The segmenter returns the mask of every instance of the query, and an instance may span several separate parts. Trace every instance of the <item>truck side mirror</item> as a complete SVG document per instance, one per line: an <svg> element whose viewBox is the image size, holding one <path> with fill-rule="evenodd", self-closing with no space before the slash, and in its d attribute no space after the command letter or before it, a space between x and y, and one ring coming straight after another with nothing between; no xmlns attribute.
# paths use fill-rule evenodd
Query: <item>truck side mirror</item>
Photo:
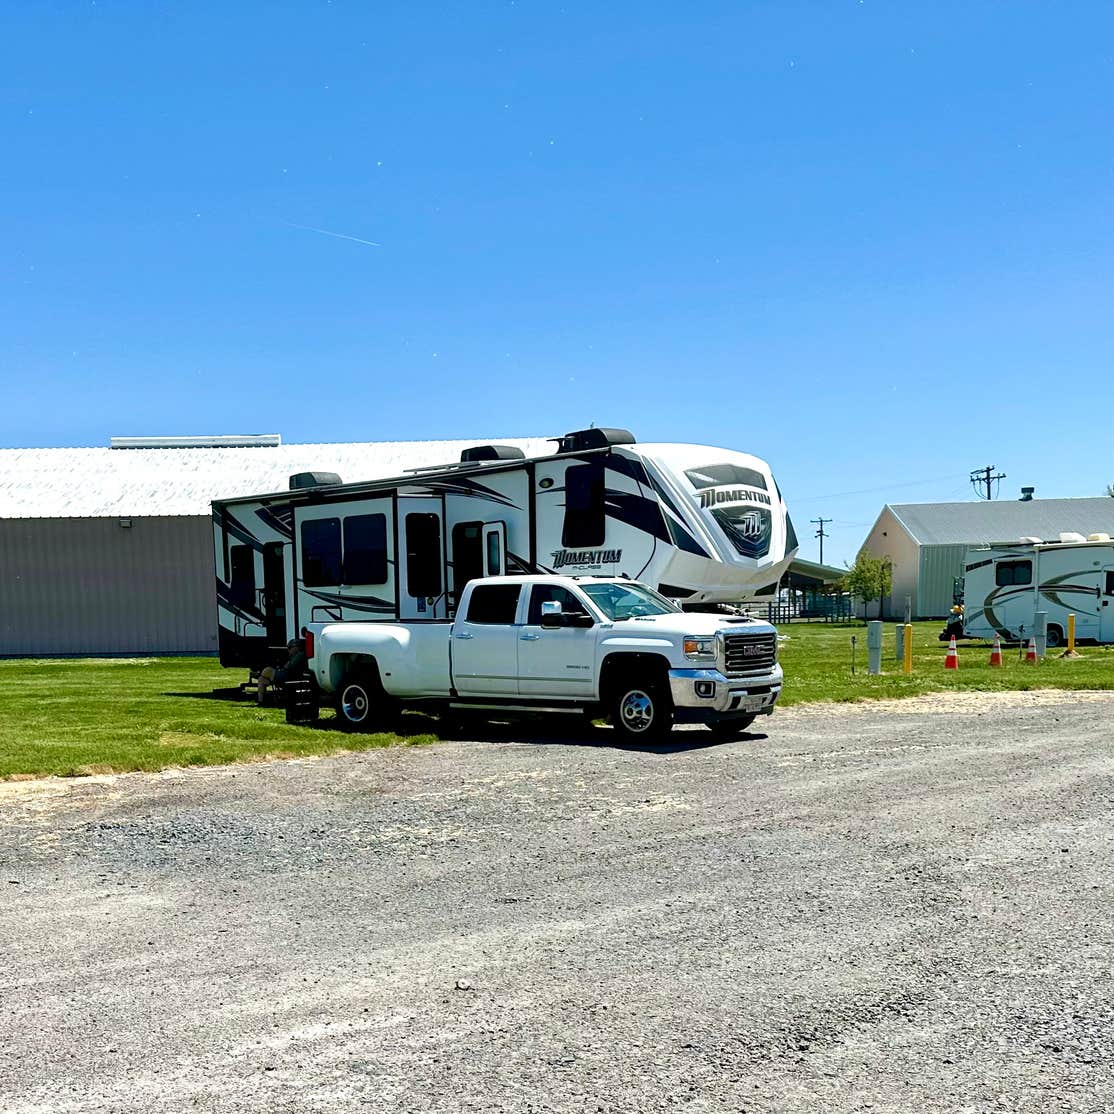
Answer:
<svg viewBox="0 0 1114 1114"><path fill-rule="evenodd" d="M561 603L556 601L546 601L541 604L541 616L540 623L543 628L556 629L563 626L563 608Z"/></svg>

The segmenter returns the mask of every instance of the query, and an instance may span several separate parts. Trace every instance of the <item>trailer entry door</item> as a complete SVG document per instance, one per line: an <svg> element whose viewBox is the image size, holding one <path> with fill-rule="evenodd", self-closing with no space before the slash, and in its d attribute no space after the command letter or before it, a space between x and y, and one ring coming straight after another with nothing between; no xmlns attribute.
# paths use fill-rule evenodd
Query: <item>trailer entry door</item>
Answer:
<svg viewBox="0 0 1114 1114"><path fill-rule="evenodd" d="M286 605L286 589L284 555L284 542L272 542L265 545L263 551L263 604L268 647L283 648L288 640Z"/></svg>

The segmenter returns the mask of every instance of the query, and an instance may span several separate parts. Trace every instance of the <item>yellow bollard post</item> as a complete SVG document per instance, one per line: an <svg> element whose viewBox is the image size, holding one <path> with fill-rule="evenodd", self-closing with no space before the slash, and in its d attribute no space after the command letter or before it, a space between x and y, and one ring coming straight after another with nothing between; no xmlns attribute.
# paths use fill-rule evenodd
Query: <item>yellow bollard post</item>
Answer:
<svg viewBox="0 0 1114 1114"><path fill-rule="evenodd" d="M1067 647L1060 657L1071 659L1079 657L1075 649L1075 639L1076 617L1074 613L1069 613L1067 620Z"/></svg>
<svg viewBox="0 0 1114 1114"><path fill-rule="evenodd" d="M904 661L903 666L905 674L911 674L912 670L912 647L913 629L912 624L906 624L904 628Z"/></svg>

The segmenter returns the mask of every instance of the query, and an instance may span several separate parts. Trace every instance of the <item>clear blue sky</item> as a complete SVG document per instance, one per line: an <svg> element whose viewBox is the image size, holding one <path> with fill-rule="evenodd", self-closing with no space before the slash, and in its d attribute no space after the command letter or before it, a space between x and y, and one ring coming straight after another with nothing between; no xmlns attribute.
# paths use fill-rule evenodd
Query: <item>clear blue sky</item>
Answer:
<svg viewBox="0 0 1114 1114"><path fill-rule="evenodd" d="M992 462L1008 474L1002 497L1032 483L1043 496L1096 495L1114 478L1108 397L1114 340L1114 6L1108 3L943 2L581 3L30 3L0 8L1 446L104 445L110 435L278 432L288 441L531 435L597 424L628 425L641 440L688 440L755 451L773 464L811 557L810 517L834 517L826 559L851 558L882 503L967 497L969 470Z"/></svg>

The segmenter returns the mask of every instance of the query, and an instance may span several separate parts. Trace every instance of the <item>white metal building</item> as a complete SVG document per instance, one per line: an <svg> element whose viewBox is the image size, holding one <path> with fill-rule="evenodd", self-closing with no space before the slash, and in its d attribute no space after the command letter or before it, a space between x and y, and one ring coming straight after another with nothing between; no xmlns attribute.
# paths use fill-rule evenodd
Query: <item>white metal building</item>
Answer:
<svg viewBox="0 0 1114 1114"><path fill-rule="evenodd" d="M1074 532L1086 537L1094 533L1114 533L1114 498L1036 499L885 505L862 547L875 556L889 558L893 569L891 594L883 602L883 618L902 619L907 595L911 598L913 619L945 618L953 603L953 580L963 575L964 557L968 549L986 544L1011 544L1026 536L1056 542L1061 533ZM874 618L874 604L869 611Z"/></svg>
<svg viewBox="0 0 1114 1114"><path fill-rule="evenodd" d="M0 449L0 655L207 654L216 651L216 617L210 500L287 489L290 474L331 470L346 480L385 478L410 468L456 461L462 449L485 440L520 446L528 455L552 451L553 443L542 438L284 445L274 436L259 438L199 438L163 439L181 447L131 447ZM132 444L143 439L114 439Z"/></svg>

